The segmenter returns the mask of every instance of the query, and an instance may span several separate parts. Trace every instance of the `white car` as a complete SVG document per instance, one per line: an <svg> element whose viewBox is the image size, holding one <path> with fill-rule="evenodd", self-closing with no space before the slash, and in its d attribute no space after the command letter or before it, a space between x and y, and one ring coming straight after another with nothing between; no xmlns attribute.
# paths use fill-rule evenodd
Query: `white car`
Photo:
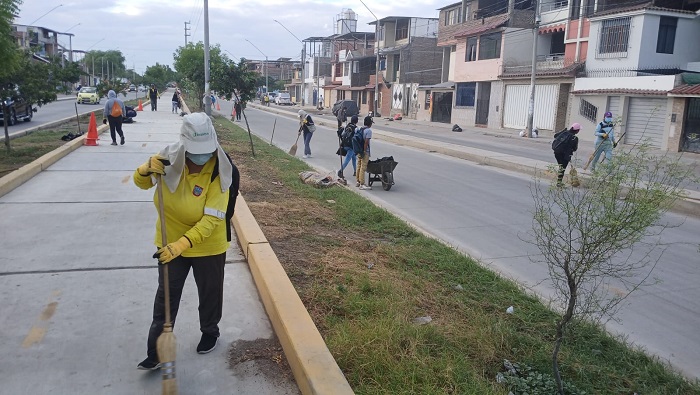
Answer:
<svg viewBox="0 0 700 395"><path fill-rule="evenodd" d="M292 105L291 98L290 94L285 92L280 92L275 98L275 103L278 105Z"/></svg>

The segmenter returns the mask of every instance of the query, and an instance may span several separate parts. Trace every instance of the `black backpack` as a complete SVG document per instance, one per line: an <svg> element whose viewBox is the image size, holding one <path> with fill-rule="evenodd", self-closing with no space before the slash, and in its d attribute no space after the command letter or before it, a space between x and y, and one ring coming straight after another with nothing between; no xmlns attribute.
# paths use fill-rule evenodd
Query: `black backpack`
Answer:
<svg viewBox="0 0 700 395"><path fill-rule="evenodd" d="M572 141L574 137L574 135L566 129L560 132L555 138L552 143L552 148L555 153L564 153L568 151L570 147Z"/></svg>
<svg viewBox="0 0 700 395"><path fill-rule="evenodd" d="M227 241L231 242L231 220L233 216L235 208L235 204L239 189L240 183L240 173L228 154L225 154L232 166L232 181L229 187L229 198L225 215L227 228L226 229ZM215 178L219 175L219 167L218 156L214 171L212 172L211 181L213 182Z"/></svg>
<svg viewBox="0 0 700 395"><path fill-rule="evenodd" d="M354 133L355 133L356 125L352 124L348 124L343 130L340 136L341 144L342 147L353 147L353 142L352 144Z"/></svg>
<svg viewBox="0 0 700 395"><path fill-rule="evenodd" d="M365 141L364 134L364 130L368 127L364 126L357 129L354 133L352 139L352 144L353 150L355 154L364 154L364 145Z"/></svg>

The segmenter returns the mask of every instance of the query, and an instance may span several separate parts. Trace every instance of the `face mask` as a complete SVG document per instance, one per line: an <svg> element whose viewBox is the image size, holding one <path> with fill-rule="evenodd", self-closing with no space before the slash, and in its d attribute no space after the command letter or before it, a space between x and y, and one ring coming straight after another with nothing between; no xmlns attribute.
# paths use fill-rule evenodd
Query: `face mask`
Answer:
<svg viewBox="0 0 700 395"><path fill-rule="evenodd" d="M612 122L612 118L608 117L604 118L604 120L606 123L610 123Z"/></svg>
<svg viewBox="0 0 700 395"><path fill-rule="evenodd" d="M186 153L186 157L190 159L191 161L197 165L203 165L212 157L212 153L198 154Z"/></svg>

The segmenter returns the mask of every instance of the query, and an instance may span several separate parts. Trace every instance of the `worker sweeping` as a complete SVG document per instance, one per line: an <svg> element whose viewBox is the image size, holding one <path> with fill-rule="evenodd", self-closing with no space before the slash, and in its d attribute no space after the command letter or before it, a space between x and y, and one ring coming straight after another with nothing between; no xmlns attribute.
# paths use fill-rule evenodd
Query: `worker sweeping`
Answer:
<svg viewBox="0 0 700 395"><path fill-rule="evenodd" d="M595 137L596 135L594 156L592 161L591 170L595 170L597 164L602 153L605 153L605 158L609 164L612 158L613 143L615 142L613 117L611 112L606 112L604 116L604 120L598 124L595 130Z"/></svg>
<svg viewBox="0 0 700 395"><path fill-rule="evenodd" d="M162 201L156 193L154 200L156 207L162 205L165 219L163 223L166 228L167 245L161 240L162 222L156 222L155 243L157 251L154 255L159 265L159 276L153 311L153 318L148 335L147 346L147 357L136 366L142 370L157 370L163 361L159 360L160 346L156 344L165 323L164 265L167 265L169 275L170 315L175 322L185 281L192 268L198 290L201 339L195 350L202 355L215 349L220 333L218 325L222 316L224 268L229 241L226 220L230 207L229 194L235 199L238 192L239 178L238 171L218 143L216 133L209 117L203 113L194 113L183 118L179 141L167 146L158 154L151 157L133 173L134 183L141 189L151 189L160 178L163 195Z"/></svg>
<svg viewBox="0 0 700 395"><path fill-rule="evenodd" d="M563 180L566 169L570 162L573 154L578 148L578 137L575 135L580 131L581 125L578 123L573 123L570 128L557 132L554 136L554 140L552 143L552 148L558 164L557 185L559 188L564 186Z"/></svg>

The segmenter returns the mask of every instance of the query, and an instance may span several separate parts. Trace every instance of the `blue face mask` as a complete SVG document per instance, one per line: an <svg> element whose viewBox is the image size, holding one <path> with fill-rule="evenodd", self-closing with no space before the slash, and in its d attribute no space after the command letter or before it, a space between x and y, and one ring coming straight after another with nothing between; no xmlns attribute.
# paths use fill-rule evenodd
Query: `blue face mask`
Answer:
<svg viewBox="0 0 700 395"><path fill-rule="evenodd" d="M191 161L197 165L203 165L212 157L212 153L198 154L194 154L187 152L185 156L191 160Z"/></svg>
<svg viewBox="0 0 700 395"><path fill-rule="evenodd" d="M612 122L612 118L608 117L604 118L604 120L606 123L610 123Z"/></svg>

